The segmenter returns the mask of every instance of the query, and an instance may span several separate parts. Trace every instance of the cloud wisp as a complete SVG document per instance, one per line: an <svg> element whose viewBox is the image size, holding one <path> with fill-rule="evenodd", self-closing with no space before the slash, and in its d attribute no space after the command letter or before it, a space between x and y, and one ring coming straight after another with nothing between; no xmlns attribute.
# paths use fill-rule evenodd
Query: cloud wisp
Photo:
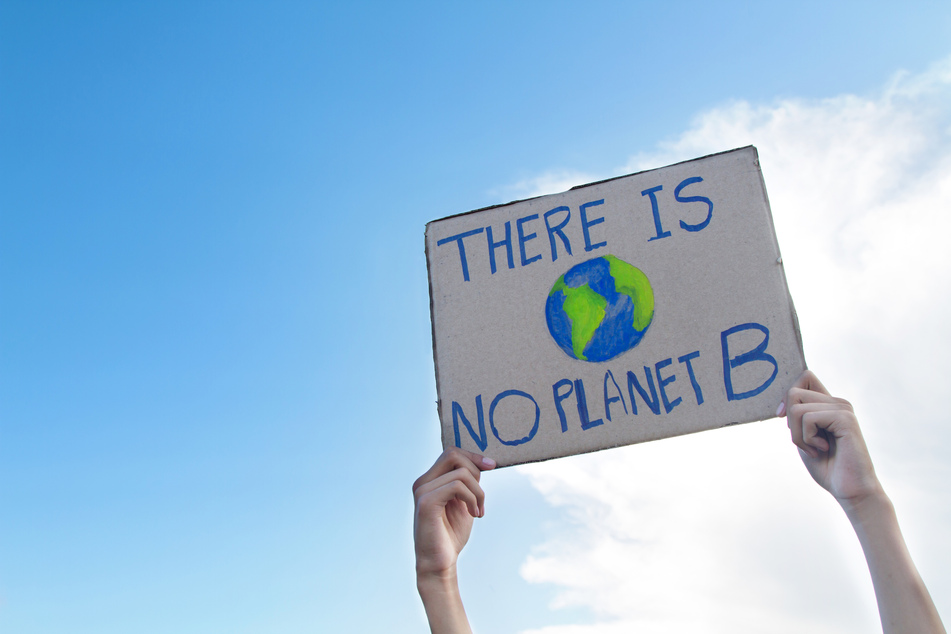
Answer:
<svg viewBox="0 0 951 634"><path fill-rule="evenodd" d="M921 75L897 74L877 96L846 95L815 101L790 99L766 105L737 102L702 113L684 134L653 152L633 157L618 173L632 172L750 144L758 147L791 292L799 313L807 360L832 390L854 401L880 474L900 513L912 551L945 619L951 615L951 551L943 541L951 526L951 467L951 420L940 400L951 380L951 366L942 358L951 348L951 251L946 244L951 217L951 57ZM784 422L776 420L518 468L566 520L522 565L522 576L531 583L553 584L558 590L552 607L588 607L592 623L531 629L531 634L607 634L617 632L852 632L878 629L875 600L860 549L836 503L810 481L789 441ZM517 185L533 195L565 189L555 172Z"/></svg>

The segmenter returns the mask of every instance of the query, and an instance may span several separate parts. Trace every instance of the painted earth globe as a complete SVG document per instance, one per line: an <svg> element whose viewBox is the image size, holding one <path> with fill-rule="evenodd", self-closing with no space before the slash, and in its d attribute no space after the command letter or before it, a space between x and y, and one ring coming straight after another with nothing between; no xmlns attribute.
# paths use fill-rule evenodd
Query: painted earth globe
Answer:
<svg viewBox="0 0 951 634"><path fill-rule="evenodd" d="M642 271L630 264L612 255L605 255L575 265L557 280L549 292L546 305L547 324L554 341L572 358L592 362L599 362L611 359L637 346L651 324L654 310L653 292L648 279Z"/></svg>

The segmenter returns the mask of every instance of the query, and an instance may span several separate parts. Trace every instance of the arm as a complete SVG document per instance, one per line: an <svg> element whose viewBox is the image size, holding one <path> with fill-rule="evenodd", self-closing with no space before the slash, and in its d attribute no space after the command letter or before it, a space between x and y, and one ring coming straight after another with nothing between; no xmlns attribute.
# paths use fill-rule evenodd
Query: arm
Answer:
<svg viewBox="0 0 951 634"><path fill-rule="evenodd" d="M871 574L883 629L886 634L900 633L944 634L945 630L929 593L918 573L905 544L893 505L878 480L851 404L846 400L832 396L811 371L805 371L790 390L778 411L778 415L786 414L793 442L799 449L800 456L812 477L836 499L850 520L862 546Z"/></svg>
<svg viewBox="0 0 951 634"><path fill-rule="evenodd" d="M479 483L481 471L495 468L495 461L457 448L444 451L430 469L413 484L415 502L414 533L416 560L417 587L424 605L433 634L471 633L458 588L456 565L458 556L468 540L473 524L473 518L484 516L484 493Z"/></svg>

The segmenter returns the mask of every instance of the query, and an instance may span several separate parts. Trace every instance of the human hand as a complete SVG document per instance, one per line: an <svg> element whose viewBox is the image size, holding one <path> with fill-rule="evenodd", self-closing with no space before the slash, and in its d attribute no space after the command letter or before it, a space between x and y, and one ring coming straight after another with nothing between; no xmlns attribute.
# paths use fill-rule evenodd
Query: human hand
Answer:
<svg viewBox="0 0 951 634"><path fill-rule="evenodd" d="M443 578L455 574L456 559L469 538L474 518L484 516L484 493L479 483L481 471L495 468L495 461L455 447L443 452L431 468L414 483L413 488L415 501L414 530L417 576L435 576Z"/></svg>
<svg viewBox="0 0 951 634"><path fill-rule="evenodd" d="M472 634L459 593L456 572L456 562L459 554L470 536L474 518L484 516L484 493L479 483L481 471L496 467L495 461L457 448L445 450L432 467L413 484L415 503L414 526L417 578L417 587L427 613L431 630L435 634Z"/></svg>
<svg viewBox="0 0 951 634"><path fill-rule="evenodd" d="M801 458L813 478L836 498L848 516L863 548L874 585L884 634L914 633L945 634L945 629L931 597L912 560L901 533L894 507L878 480L851 404L846 400L831 396L815 375L807 370L794 383L777 411L778 416L786 415L793 443L797 445Z"/></svg>
<svg viewBox="0 0 951 634"><path fill-rule="evenodd" d="M851 404L844 399L832 397L813 372L806 370L790 388L777 414L781 417L785 412L793 443L799 448L800 455L807 469L816 482L831 493L846 511L871 496L883 493Z"/></svg>

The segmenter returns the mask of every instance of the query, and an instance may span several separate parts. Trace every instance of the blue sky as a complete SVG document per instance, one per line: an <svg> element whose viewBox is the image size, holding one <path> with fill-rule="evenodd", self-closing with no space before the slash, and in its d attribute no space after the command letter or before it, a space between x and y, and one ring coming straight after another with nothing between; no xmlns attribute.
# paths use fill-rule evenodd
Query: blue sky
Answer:
<svg viewBox="0 0 951 634"><path fill-rule="evenodd" d="M893 3L494 3L466 6L437 3L105 3L4 2L0 7L0 630L20 633L421 631L425 623L412 578L411 484L439 452L423 238L426 221L579 182L755 142L760 148L784 253L807 188L789 176L816 154L790 152L804 130L842 130L871 110L885 112L848 135L892 155L892 139L947 136L947 84L927 73L951 53L951 14L943 2ZM522 564L577 528L544 484L559 481L550 472L508 469L488 480L488 511L463 562L466 597L478 628L499 633L631 617L577 597L557 610L558 580L527 571ZM790 285L803 318L807 360L825 359L847 388L858 382L825 351L821 324L807 309L836 295L831 291L813 299L789 262ZM901 70L908 85L942 85L939 98L907 97L895 115L887 88ZM949 493L896 477L913 509L947 501ZM923 140L901 165L946 165L947 153ZM942 474L951 443L923 441ZM946 260L938 260L933 288L949 288ZM863 339L827 349L861 357ZM769 127L780 113L801 122L801 128ZM566 460L545 467L567 473L588 463ZM892 472L901 475L908 455L895 453ZM719 443L713 431L695 442ZM894 122L929 121L906 129ZM832 176L845 179L846 160Z"/></svg>

